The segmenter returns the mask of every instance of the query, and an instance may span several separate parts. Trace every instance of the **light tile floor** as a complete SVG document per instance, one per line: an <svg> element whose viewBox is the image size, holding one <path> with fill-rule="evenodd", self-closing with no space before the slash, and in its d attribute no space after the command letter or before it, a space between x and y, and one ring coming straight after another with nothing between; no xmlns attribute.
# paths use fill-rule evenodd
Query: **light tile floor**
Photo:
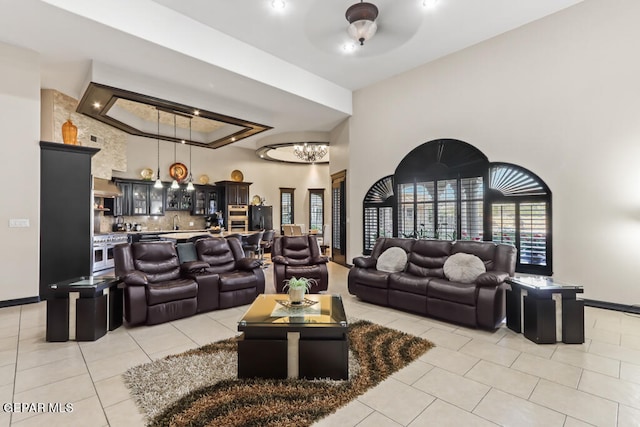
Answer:
<svg viewBox="0 0 640 427"><path fill-rule="evenodd" d="M537 345L503 326L494 332L475 330L432 319L361 302L346 291L347 269L330 263L330 292L342 294L348 316L368 320L427 338L437 346L410 365L316 425L323 426L507 426L640 426L640 317L629 314L592 308L585 309L585 343L581 345ZM46 343L45 338L46 304L39 303L0 309L0 426L143 426L145 420L131 399L120 376L127 368L238 334L235 326L247 307L211 312L157 326L121 327L95 342ZM72 413L10 412L5 403L57 403L73 403ZM272 269L266 269L267 292L273 292Z"/></svg>

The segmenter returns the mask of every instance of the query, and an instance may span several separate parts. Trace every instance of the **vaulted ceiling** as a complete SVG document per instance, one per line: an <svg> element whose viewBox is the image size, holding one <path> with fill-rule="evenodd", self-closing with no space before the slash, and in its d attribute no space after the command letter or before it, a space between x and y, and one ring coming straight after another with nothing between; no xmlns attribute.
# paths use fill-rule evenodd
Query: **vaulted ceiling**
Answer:
<svg viewBox="0 0 640 427"><path fill-rule="evenodd" d="M352 113L351 100L352 92L508 31L580 2L575 0L441 0L435 9L424 8L422 0L372 0L379 8L378 33L363 46L347 51L343 48L347 41L345 11L355 0L288 0L283 10L272 9L272 0L114 0L100 2L81 0L0 0L0 42L32 49L42 54L42 88L52 88L80 99L89 81L112 86L269 126L273 129L245 139L239 145L253 150L261 145L261 139L284 133L329 131Z"/></svg>

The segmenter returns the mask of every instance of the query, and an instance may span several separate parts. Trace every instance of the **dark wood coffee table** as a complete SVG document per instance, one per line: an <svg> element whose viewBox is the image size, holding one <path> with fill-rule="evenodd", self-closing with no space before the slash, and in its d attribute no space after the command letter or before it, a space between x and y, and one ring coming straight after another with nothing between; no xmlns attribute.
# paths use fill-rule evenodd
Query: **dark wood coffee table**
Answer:
<svg viewBox="0 0 640 427"><path fill-rule="evenodd" d="M576 298L577 294L585 292L582 286L558 282L551 277L537 276L516 276L505 280L511 287L506 296L507 326L516 332L523 332L525 337L538 344L555 343L559 337L562 342L572 344L584 342L584 302ZM555 304L558 299L560 304Z"/></svg>
<svg viewBox="0 0 640 427"><path fill-rule="evenodd" d="M238 330L243 333L238 344L238 378L317 378L348 379L348 326L341 297L337 295L307 295L305 299L316 303L305 307L287 307L288 298L287 294L263 294L258 296L238 324Z"/></svg>

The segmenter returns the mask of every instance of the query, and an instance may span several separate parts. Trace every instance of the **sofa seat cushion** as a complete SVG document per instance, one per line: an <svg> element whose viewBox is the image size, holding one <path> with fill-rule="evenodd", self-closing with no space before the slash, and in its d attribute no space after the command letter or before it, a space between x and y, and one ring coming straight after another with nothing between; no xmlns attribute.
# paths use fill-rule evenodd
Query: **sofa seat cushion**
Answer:
<svg viewBox="0 0 640 427"><path fill-rule="evenodd" d="M427 286L431 278L419 277L403 272L398 273L394 273L389 276L389 289L427 296Z"/></svg>
<svg viewBox="0 0 640 427"><path fill-rule="evenodd" d="M239 271L233 271L235 272L224 273L219 275L219 286L220 292L225 292L251 288L258 286L257 285L254 273L253 272Z"/></svg>
<svg viewBox="0 0 640 427"><path fill-rule="evenodd" d="M429 281L427 289L427 296L430 298L435 298L467 305L476 306L476 300L477 290L475 284L470 284L450 281L443 279L434 278Z"/></svg>
<svg viewBox="0 0 640 427"><path fill-rule="evenodd" d="M148 305L153 305L190 298L196 297L197 293L197 283L191 279L179 279L169 281L154 283L149 283L147 286L147 301Z"/></svg>
<svg viewBox="0 0 640 427"><path fill-rule="evenodd" d="M371 287L384 289L388 289L388 280L390 273L385 272L373 269L361 269L356 275L354 280L356 284L362 285L366 287Z"/></svg>
<svg viewBox="0 0 640 427"><path fill-rule="evenodd" d="M452 281L466 283L473 283L479 275L486 272L486 267L482 260L478 257L474 255L466 253L457 253L450 256L446 261L443 268L445 276Z"/></svg>
<svg viewBox="0 0 640 427"><path fill-rule="evenodd" d="M376 270L392 273L400 272L404 270L407 262L408 257L406 252L402 248L396 247L391 247L384 251L378 258L376 264Z"/></svg>
<svg viewBox="0 0 640 427"><path fill-rule="evenodd" d="M322 271L320 265L288 265L286 271L286 278L296 277L297 278L304 277L306 278L319 280L322 276Z"/></svg>

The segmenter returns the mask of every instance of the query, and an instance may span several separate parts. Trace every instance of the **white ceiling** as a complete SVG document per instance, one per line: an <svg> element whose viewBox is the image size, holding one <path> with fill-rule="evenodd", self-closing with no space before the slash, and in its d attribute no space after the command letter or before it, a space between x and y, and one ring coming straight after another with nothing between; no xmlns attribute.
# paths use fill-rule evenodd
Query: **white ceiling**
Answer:
<svg viewBox="0 0 640 427"><path fill-rule="evenodd" d="M108 1L66 0L0 0L0 42L25 47L40 52L42 61L42 87L56 89L80 99L89 78L102 83L271 126L272 130L240 142L240 146L255 149L263 137L288 132L328 131L351 114L351 92L513 29L575 4L583 0L441 0L436 9L426 10L420 0L373 0L380 10L377 34L362 47L347 54L342 47L347 41L345 11L355 0L289 0L282 11L271 9L271 0L112 0Z"/></svg>

